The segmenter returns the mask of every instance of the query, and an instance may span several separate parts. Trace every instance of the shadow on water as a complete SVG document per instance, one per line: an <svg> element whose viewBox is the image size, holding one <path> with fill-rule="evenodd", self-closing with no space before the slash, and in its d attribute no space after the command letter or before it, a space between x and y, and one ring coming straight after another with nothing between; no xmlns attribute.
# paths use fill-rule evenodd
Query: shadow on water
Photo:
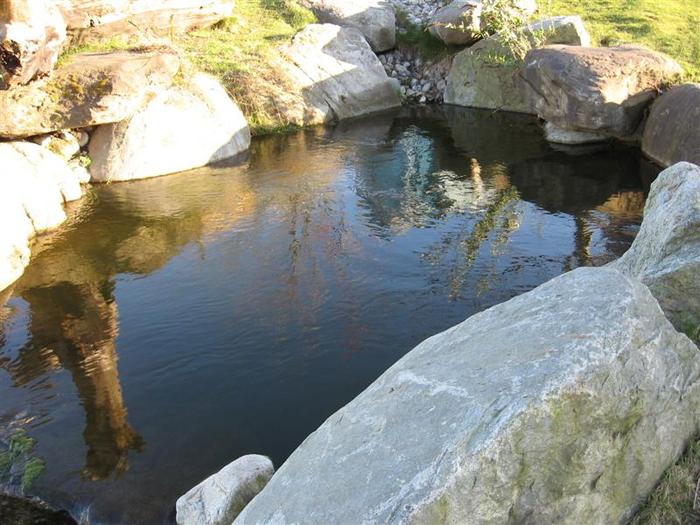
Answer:
<svg viewBox="0 0 700 525"><path fill-rule="evenodd" d="M174 498L237 456L253 452L269 454L278 466L304 437L422 339L577 266L603 264L623 254L636 234L648 186L656 172L632 149L607 147L573 154L544 144L536 121L526 116L442 108L408 110L256 141L247 160L158 179L94 187L72 211L68 225L36 242L31 265L0 306L0 417L27 410L34 417L30 431L47 466L35 492L58 506L89 505L97 522L150 523L169 521Z"/></svg>

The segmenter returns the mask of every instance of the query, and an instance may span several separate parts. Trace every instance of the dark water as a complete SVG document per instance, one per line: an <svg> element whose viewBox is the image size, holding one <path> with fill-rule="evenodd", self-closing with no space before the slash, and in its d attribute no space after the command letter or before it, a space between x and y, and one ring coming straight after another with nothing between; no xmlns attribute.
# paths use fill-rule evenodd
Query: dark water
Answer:
<svg viewBox="0 0 700 525"><path fill-rule="evenodd" d="M55 505L77 509L89 506L94 523L161 523L170 520L175 499L202 479L244 453L266 453L279 465L309 433L421 340L576 266L602 264L624 253L637 231L646 187L655 173L633 150L602 148L566 153L544 144L535 121L529 117L462 110L404 110L402 114L373 117L327 130L320 129L257 141L244 164L143 181L95 187L73 211L68 225L37 243L32 263L0 309L0 422L23 416L47 468L32 491Z"/></svg>

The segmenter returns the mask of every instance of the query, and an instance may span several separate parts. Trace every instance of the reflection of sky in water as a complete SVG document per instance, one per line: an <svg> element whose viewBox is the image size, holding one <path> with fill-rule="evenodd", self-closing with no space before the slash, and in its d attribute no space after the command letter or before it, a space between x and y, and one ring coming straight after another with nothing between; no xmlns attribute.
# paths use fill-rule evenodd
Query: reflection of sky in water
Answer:
<svg viewBox="0 0 700 525"><path fill-rule="evenodd" d="M542 142L533 118L447 109L447 114L409 112L257 141L246 164L157 179L94 188L74 211L68 226L38 242L31 264L0 311L0 423L25 413L47 468L36 492L59 506L90 505L94 517L103 522L152 523L167 520L175 498L209 474L244 453L268 453L278 464L316 427L422 339L579 265L602 264L624 252L635 235L643 204L644 164L632 150L603 150L576 157L552 150Z"/></svg>

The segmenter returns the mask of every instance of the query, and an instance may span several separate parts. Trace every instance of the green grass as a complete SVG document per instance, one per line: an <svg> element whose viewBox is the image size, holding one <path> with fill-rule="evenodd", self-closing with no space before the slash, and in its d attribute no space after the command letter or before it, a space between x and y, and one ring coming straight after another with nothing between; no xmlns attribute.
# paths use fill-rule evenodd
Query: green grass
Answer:
<svg viewBox="0 0 700 525"><path fill-rule="evenodd" d="M700 81L700 0L540 0L541 11L557 15L574 14L580 15L585 22L595 45L612 46L622 44L642 44L671 56L684 66L689 81Z"/></svg>
<svg viewBox="0 0 700 525"><path fill-rule="evenodd" d="M692 443L681 459L673 466L667 470L659 484L644 503L637 514L630 523L630 525L695 525L700 522L700 493L698 493L698 483L700 479L700 441Z"/></svg>
<svg viewBox="0 0 700 525"><path fill-rule="evenodd" d="M213 28L193 32L178 39L176 43L183 49L190 62L198 69L214 75L220 78L247 118L253 134L285 131L290 128L275 117L270 98L275 89L284 89L283 83L272 62L277 47L287 42L300 30L308 24L317 21L312 13L292 0L237 0L235 16L222 22Z"/></svg>
<svg viewBox="0 0 700 525"><path fill-rule="evenodd" d="M34 482L43 472L45 468L45 464L42 459L31 455L36 443L34 439L28 435L24 429L18 429L11 434L6 444L6 449L0 452L0 485L7 484L12 484L14 476L20 476L20 486L22 491L28 490Z"/></svg>

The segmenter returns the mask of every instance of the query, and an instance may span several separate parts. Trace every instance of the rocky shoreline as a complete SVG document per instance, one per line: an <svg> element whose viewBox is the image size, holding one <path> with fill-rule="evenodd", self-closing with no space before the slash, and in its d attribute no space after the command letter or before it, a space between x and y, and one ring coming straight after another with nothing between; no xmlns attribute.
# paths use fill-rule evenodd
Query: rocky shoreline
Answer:
<svg viewBox="0 0 700 525"><path fill-rule="evenodd" d="M594 142L621 141L639 144L644 154L667 169L654 184L642 230L627 256L606 268L577 270L479 315L421 344L307 439L273 477L271 465L245 461L210 482L230 484L224 496L206 499L207 481L197 488L196 505L179 504L178 523L228 523L243 509L235 523L325 522L361 519L369 523L469 522L476 515L485 523L515 522L618 522L627 518L700 427L700 359L696 345L678 331L688 324L700 325L697 280L700 251L695 233L700 225L700 168L690 163L700 163L700 85L679 84L683 68L668 56L639 46L595 48L579 17L534 18L535 2L515 0L505 12L493 13L495 3L461 0L446 4L409 0L379 1L304 0L321 23L309 25L279 48L273 62L282 80L269 96L283 125L329 124L411 103L441 103L538 115L549 142L572 146ZM218 79L194 71L171 46L151 45L127 51L74 54L58 59L64 49L126 31L139 19L138 31L182 33L219 22L236 9L231 1L185 2L176 10L163 1L125 11L78 0L0 0L0 106L0 160L6 172L0 179L0 221L9 226L0 232L0 291L10 289L29 263L33 241L66 221L66 209L82 197L85 184L117 182L166 175L237 157L250 148L251 134L246 117ZM445 52L429 59L416 48L396 43L415 26L444 43ZM495 16L516 21L519 49L492 23ZM467 367L485 353L497 356L472 377ZM524 330L513 340L514 319ZM324 454L331 442L336 454Z"/></svg>

